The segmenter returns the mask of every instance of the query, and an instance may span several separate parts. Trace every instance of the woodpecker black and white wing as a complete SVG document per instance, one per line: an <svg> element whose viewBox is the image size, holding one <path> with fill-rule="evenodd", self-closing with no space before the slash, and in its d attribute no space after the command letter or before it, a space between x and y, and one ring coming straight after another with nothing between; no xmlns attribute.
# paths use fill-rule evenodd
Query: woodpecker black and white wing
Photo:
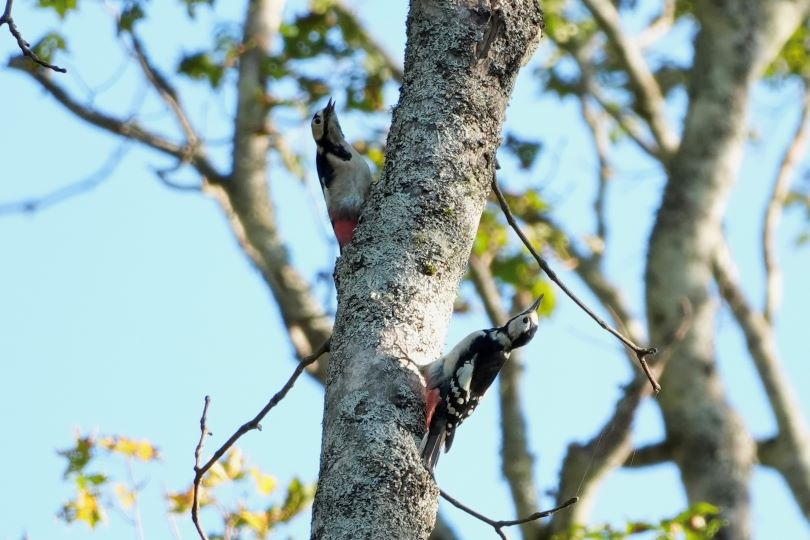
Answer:
<svg viewBox="0 0 810 540"><path fill-rule="evenodd" d="M325 190L331 182L335 170L330 166L326 157L322 150L319 148L316 153L316 168L322 190Z"/></svg>

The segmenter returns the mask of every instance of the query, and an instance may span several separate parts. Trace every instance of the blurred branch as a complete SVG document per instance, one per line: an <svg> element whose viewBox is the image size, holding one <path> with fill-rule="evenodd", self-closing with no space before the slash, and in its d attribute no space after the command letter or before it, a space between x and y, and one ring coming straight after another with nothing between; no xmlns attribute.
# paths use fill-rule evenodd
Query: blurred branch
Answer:
<svg viewBox="0 0 810 540"><path fill-rule="evenodd" d="M671 28L675 19L675 0L665 0L662 7L660 15L635 39L638 46L642 49L649 47L666 34Z"/></svg>
<svg viewBox="0 0 810 540"><path fill-rule="evenodd" d="M524 518L513 520L494 520L470 508L457 500L442 490L440 490L440 495L451 504L468 514L493 527L496 533L502 540L507 540L507 535L501 530L506 527L523 524L529 521L535 521L551 515L578 502L578 497L572 497L561 504L549 510L534 513Z"/></svg>
<svg viewBox="0 0 810 540"><path fill-rule="evenodd" d="M366 27L358 18L355 12L348 7L343 0L337 0L335 4L337 9L339 9L347 18L351 18L355 23L357 30L361 37L361 41L365 43L377 53L384 61L387 68L391 71L392 77L396 82L401 84L403 79L403 71L400 63L393 59L387 51L371 34L366 31Z"/></svg>
<svg viewBox="0 0 810 540"><path fill-rule="evenodd" d="M238 428L224 444L217 449L208 461L200 467L200 458L206 435L211 435L207 426L207 414L210 402L210 397L206 395L200 426L201 435L195 450L195 461L191 515L196 528L202 540L208 539L199 522L199 497L200 485L205 474L237 441L244 434L253 430L261 430L261 421L280 401L284 399L306 367L314 362L323 354L329 351L331 340L327 340L314 352L310 356L303 359L297 364L291 376L281 389L275 394L255 417Z"/></svg>
<svg viewBox="0 0 810 540"><path fill-rule="evenodd" d="M529 450L526 422L520 399L520 383L523 371L522 355L517 350L512 352L509 361L505 363L499 374L499 400L501 415L500 423L502 439L501 466L510 488L517 515L528 515L539 509L539 504L533 472L534 458ZM501 326L510 318L504 309L501 296L489 267L489 262L474 253L469 259L469 269L473 283L483 303L489 319L494 326ZM524 539L539 538L541 524L534 520L523 522L521 528Z"/></svg>
<svg viewBox="0 0 810 540"><path fill-rule="evenodd" d="M581 76L581 88L578 92L580 99L584 104L586 95L592 96L602 109L609 114L623 131L645 152L656 159L661 161L665 159L661 149L655 142L649 141L640 124L641 120L631 111L623 111L620 105L610 102L597 82L592 61L594 52L592 43L577 44L572 42L558 43L561 48L569 53L578 65Z"/></svg>
<svg viewBox="0 0 810 540"><path fill-rule="evenodd" d="M621 27L620 15L614 4L609 0L582 0L606 35L608 40L618 53L618 57L629 78L631 91L633 92L640 115L646 120L655 139L663 154L668 157L673 155L679 144L679 138L667 120L664 106L665 101L660 89L639 47Z"/></svg>
<svg viewBox="0 0 810 540"><path fill-rule="evenodd" d="M18 46L23 54L39 65L57 72L66 73L66 69L47 62L43 60L35 53L30 48L30 44L24 39L16 25L11 13L12 9L13 0L7 0L3 13L0 17L0 28L3 24L7 24L10 32L17 42Z"/></svg>
<svg viewBox="0 0 810 540"><path fill-rule="evenodd" d="M222 206L241 246L256 266L269 286L278 305L289 336L299 358L304 358L332 334L332 321L324 312L323 307L314 297L308 283L290 262L289 255L277 227L275 212L271 202L267 168L267 156L271 146L272 125L268 122L267 75L264 63L279 26L285 1L281 0L251 0L247 5L238 71L236 116L233 127L232 171L226 184L215 186L205 191L215 196ZM309 371L322 382L326 376L326 356Z"/></svg>
<svg viewBox="0 0 810 540"><path fill-rule="evenodd" d="M517 223L506 200L497 183L497 178L493 176L491 184L507 221L533 256L540 267L546 274L571 300L591 317L601 327L608 332L633 351L641 367L655 392L659 392L661 388L654 375L649 368L646 357L656 353L656 348L645 348L641 347L615 329L597 315L564 284L544 259L533 247Z"/></svg>
<svg viewBox="0 0 810 540"><path fill-rule="evenodd" d="M605 204L607 185L613 174L608 157L610 150L610 139L603 118L593 108L585 96L581 96L581 108L583 118L590 129L598 159L598 176L597 191L594 203L594 212L596 219L596 236L604 244L607 234L607 228L605 218ZM595 250L592 255L597 258L601 258L601 250Z"/></svg>
<svg viewBox="0 0 810 540"><path fill-rule="evenodd" d="M748 349L763 385L776 419L778 434L770 448L766 462L782 474L805 515L810 515L810 432L788 376L784 371L772 327L762 314L751 307L746 298L738 277L738 273L727 244L723 242L715 249L712 267L720 293L729 306L734 317L745 337Z"/></svg>
<svg viewBox="0 0 810 540"><path fill-rule="evenodd" d="M54 98L62 105L84 121L111 133L139 142L149 147L184 161L188 161L208 182L217 183L225 181L225 177L217 171L213 165L201 151L188 146L175 143L143 127L135 121L120 119L101 112L89 106L81 104L61 86L51 81L46 72L39 69L31 69L23 62L21 57L15 57L9 63L9 67L20 70L28 74L36 81Z"/></svg>
<svg viewBox="0 0 810 540"><path fill-rule="evenodd" d="M114 171L131 148L129 141L125 141L116 148L96 171L84 178L56 189L44 195L7 203L0 203L0 215L4 215L20 213L33 213L54 205L91 190L97 187L105 181L110 179Z"/></svg>
<svg viewBox="0 0 810 540"><path fill-rule="evenodd" d="M651 389L644 377L638 375L624 388L624 392L616 404L613 413L596 435L585 444L571 443L562 464L558 492L558 501L570 493L574 493L582 499L582 504L578 505L573 513L560 514L552 523L552 533L561 534L569 530L573 524L584 522L601 481L609 472L624 465L633 451L632 442L632 423L639 405L643 399L651 394ZM692 322L692 312L690 303L684 299L681 321L676 333L655 361L654 370L661 374L671 358L671 352L685 337Z"/></svg>
<svg viewBox="0 0 810 540"><path fill-rule="evenodd" d="M624 468L637 468L656 465L671 461L673 460L674 445L669 441L662 442L639 447L633 450L623 464Z"/></svg>
<svg viewBox="0 0 810 540"><path fill-rule="evenodd" d="M168 81L154 66L146 54L141 42L133 30L130 34L133 48L133 52L146 77L164 102L172 111L178 121L186 139L186 144L190 151L196 150L199 143L199 138L192 126L187 114L180 104L178 93Z"/></svg>
<svg viewBox="0 0 810 540"><path fill-rule="evenodd" d="M135 141L173 157L178 161L178 166L155 171L162 182L175 189L197 190L196 186L182 186L169 180L168 174L186 162L204 178L200 189L220 203L243 250L253 262L270 288L279 307L287 332L299 358L306 357L331 334L332 322L312 293L305 279L290 263L288 253L277 229L274 212L270 202L266 168L268 142L265 99L266 77L262 74L261 63L279 23L284 2L280 0L253 0L249 3L244 37L245 49L240 59L237 117L233 142L233 170L228 174L221 174L209 160L199 145L173 87L152 65L135 38L133 46L144 73L178 119L188 139L188 144L179 144L147 129L134 120L117 118L80 103L59 85L54 83L43 70L33 69L19 57L11 60L9 65L28 74L62 105L84 121L111 133ZM325 380L325 357L311 372L318 379Z"/></svg>
<svg viewBox="0 0 810 540"><path fill-rule="evenodd" d="M763 223L762 238L763 259L766 277L764 317L768 322L772 322L781 302L782 290L782 277L780 268L778 263L775 242L776 232L779 225L796 167L806 150L807 142L807 132L810 126L810 81L805 81L804 96L800 119L792 138L785 151L775 180L766 210Z"/></svg>

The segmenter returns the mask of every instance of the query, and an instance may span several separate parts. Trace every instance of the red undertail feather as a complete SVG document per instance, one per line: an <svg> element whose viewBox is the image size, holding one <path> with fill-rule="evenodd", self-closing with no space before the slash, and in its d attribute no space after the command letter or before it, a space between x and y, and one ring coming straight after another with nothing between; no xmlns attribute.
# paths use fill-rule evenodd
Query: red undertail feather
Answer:
<svg viewBox="0 0 810 540"><path fill-rule="evenodd" d="M359 220L355 218L342 218L332 222L334 232L339 244L341 248L345 247L352 239Z"/></svg>
<svg viewBox="0 0 810 540"><path fill-rule="evenodd" d="M432 418L438 404L441 398L439 388L427 391L426 400L426 429L429 430Z"/></svg>

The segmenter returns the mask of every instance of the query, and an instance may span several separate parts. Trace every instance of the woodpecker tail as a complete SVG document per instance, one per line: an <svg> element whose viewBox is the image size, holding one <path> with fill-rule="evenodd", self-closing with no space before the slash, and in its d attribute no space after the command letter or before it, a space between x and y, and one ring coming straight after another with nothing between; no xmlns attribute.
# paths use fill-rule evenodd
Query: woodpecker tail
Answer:
<svg viewBox="0 0 810 540"><path fill-rule="evenodd" d="M438 415L431 415L431 420L428 431L424 436L420 446L420 450L423 461L428 468L432 471L435 467L445 442L446 432L446 416L440 412Z"/></svg>

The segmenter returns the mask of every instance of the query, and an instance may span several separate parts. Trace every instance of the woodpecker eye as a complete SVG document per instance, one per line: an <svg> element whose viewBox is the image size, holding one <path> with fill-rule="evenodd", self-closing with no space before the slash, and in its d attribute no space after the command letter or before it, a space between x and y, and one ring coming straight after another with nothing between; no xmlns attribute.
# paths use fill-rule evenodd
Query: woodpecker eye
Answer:
<svg viewBox="0 0 810 540"><path fill-rule="evenodd" d="M315 117L313 120L313 122L317 125L321 124L321 119L319 117Z"/></svg>

